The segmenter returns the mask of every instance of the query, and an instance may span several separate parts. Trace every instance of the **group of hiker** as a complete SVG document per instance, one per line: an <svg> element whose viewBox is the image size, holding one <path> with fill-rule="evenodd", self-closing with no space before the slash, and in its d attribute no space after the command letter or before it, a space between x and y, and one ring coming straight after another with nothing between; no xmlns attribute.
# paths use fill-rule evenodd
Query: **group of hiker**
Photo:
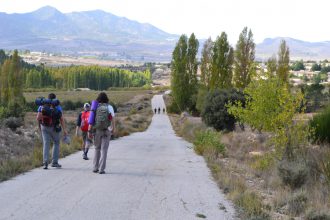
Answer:
<svg viewBox="0 0 330 220"><path fill-rule="evenodd" d="M103 174L105 173L107 153L111 136L116 132L115 119L115 115L113 107L109 103L109 99L106 93L101 92L96 99L91 103L85 103L83 106L83 111L77 116L76 130L75 134L78 136L80 130L82 135L83 143L82 142L83 159L88 161L88 152L93 143L95 147L95 152L93 162L93 172ZM49 151L51 142L53 142L53 147L51 167L61 168L61 166L58 162L59 157L60 137L61 132L63 131L63 141L68 143L68 133L65 125L65 121L63 115L63 111L54 93L50 93L47 99L41 98L36 100L36 104L40 106L38 108L37 119L40 131L41 131L43 146L43 168L48 170L49 160Z"/></svg>
<svg viewBox="0 0 330 220"><path fill-rule="evenodd" d="M161 109L159 106L157 110L157 108L154 108L154 114L157 114L157 111L159 115L161 111ZM164 107L162 110L164 115L166 111Z"/></svg>

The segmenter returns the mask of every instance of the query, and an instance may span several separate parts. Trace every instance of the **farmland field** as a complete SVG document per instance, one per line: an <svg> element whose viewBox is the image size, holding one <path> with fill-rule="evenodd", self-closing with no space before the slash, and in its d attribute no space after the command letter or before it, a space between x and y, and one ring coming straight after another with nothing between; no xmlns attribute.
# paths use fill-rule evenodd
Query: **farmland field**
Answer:
<svg viewBox="0 0 330 220"><path fill-rule="evenodd" d="M88 101L94 100L100 92L101 91L96 91L90 90L92 91L57 91L35 92L28 92L24 93L24 97L25 97L27 102L32 102L38 97L45 97L49 96L47 95L52 92L56 94L57 98L61 101L66 101L70 100L74 102L77 101L87 102ZM126 102L138 95L143 95L147 94L151 91L149 90L120 90L116 91L106 91L107 94L110 100L111 101L117 104Z"/></svg>

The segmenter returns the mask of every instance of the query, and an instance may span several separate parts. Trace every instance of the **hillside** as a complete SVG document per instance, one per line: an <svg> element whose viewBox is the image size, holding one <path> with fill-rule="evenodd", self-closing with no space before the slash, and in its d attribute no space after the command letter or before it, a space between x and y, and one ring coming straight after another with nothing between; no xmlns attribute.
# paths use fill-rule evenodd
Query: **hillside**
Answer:
<svg viewBox="0 0 330 220"><path fill-rule="evenodd" d="M267 38L261 43L257 45L256 50L256 57L263 60L268 58L277 53L280 42L283 38L287 43L290 49L290 59L318 60L329 59L330 57L330 41L318 42L309 42L295 39L287 37L278 37L276 38Z"/></svg>
<svg viewBox="0 0 330 220"><path fill-rule="evenodd" d="M100 10L79 12L63 13L50 6L46 6L30 13L14 14L0 13L0 48L10 50L14 49L36 51L44 51L50 53L66 55L92 57L105 60L127 60L143 62L155 62L162 61L169 62L171 59L172 51L179 36L173 34L167 33L152 25L147 23L141 23ZM308 59L317 60L330 58L330 41L320 42L307 42L287 37L285 38L278 37L276 38L267 38L261 43L256 45L256 57L260 60L264 60L276 53L281 39L285 39L290 47L290 54L292 59ZM205 39L200 39L200 53Z"/></svg>
<svg viewBox="0 0 330 220"><path fill-rule="evenodd" d="M7 49L14 49L40 51L45 51L53 53L61 53L73 55L94 55L99 56L105 59L123 59L147 61L156 61L169 60L172 50L177 38L176 35L169 34L149 24L130 20L124 17L120 17L100 10L80 12L62 13L55 8L47 6L33 12L21 14L12 14L0 13L0 48Z"/></svg>

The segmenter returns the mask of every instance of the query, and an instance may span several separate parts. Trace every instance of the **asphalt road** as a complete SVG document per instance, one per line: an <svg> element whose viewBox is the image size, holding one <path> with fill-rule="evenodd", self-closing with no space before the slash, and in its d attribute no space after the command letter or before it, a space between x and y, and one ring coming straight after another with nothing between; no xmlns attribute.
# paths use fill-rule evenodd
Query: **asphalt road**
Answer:
<svg viewBox="0 0 330 220"><path fill-rule="evenodd" d="M233 205L226 199L214 182L203 158L195 154L191 144L176 136L171 126L167 114L154 114L152 122L147 131L135 134L110 142L106 172L104 175L92 173L92 160L84 161L81 152L74 154L59 161L62 165L62 169L51 168L47 170L38 168L0 184L0 219L77 219L146 220L165 220L207 219L221 220L230 219L235 219ZM161 95L156 95L152 101L153 107L164 107L164 102ZM92 149L88 155L92 158L94 153Z"/></svg>

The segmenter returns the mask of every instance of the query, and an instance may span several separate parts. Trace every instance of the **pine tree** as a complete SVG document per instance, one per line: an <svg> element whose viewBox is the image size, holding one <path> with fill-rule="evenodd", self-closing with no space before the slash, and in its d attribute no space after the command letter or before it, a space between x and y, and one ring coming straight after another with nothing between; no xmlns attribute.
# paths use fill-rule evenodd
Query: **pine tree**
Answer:
<svg viewBox="0 0 330 220"><path fill-rule="evenodd" d="M289 66L289 60L290 62L289 53L289 49L286 44L286 40L282 40L279 47L278 56L277 75L284 83L288 83L288 76L290 67Z"/></svg>
<svg viewBox="0 0 330 220"><path fill-rule="evenodd" d="M235 72L234 77L234 81L237 88L244 88L250 83L251 79L251 78L255 73L256 71L254 62L255 56L255 44L253 40L253 35L251 30L250 28L249 32L247 27L245 27L239 36L239 39L236 45L235 56L234 67L235 65L234 72Z"/></svg>
<svg viewBox="0 0 330 220"><path fill-rule="evenodd" d="M209 88L210 84L212 69L212 64L213 50L213 46L214 44L211 38L208 38L208 39L204 44L202 52L201 63L201 83L207 88Z"/></svg>
<svg viewBox="0 0 330 220"><path fill-rule="evenodd" d="M210 85L210 89L213 90L217 88L221 89L226 88L231 88L232 86L232 80L233 72L232 74L233 56L233 49L229 44L229 43L227 39L227 34L224 32L222 32L220 37L218 36L214 44L213 51L212 68L212 72Z"/></svg>

